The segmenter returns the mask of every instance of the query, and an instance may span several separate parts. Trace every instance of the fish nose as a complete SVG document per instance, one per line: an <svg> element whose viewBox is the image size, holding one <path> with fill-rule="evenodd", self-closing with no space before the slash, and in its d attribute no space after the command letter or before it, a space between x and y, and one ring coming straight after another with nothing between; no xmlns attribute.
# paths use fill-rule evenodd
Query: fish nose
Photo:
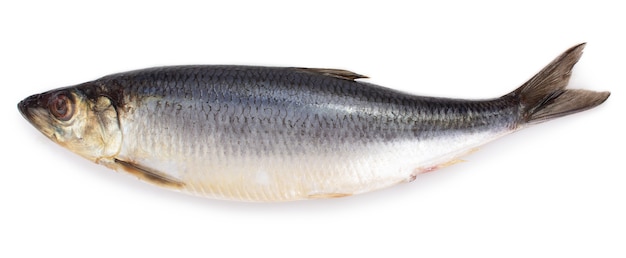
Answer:
<svg viewBox="0 0 626 258"><path fill-rule="evenodd" d="M17 104L18 109L23 116L27 116L27 106L26 102L27 103L26 99L21 101Z"/></svg>
<svg viewBox="0 0 626 258"><path fill-rule="evenodd" d="M30 116L29 108L38 107L41 105L40 100L41 99L39 95L33 95L19 102L17 106L19 111L24 117L29 118Z"/></svg>

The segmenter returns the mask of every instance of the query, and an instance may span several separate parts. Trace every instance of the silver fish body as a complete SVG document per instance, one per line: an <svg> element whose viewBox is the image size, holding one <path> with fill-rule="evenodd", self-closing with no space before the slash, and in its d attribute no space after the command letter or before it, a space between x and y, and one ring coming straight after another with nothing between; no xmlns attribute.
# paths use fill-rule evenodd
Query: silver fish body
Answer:
<svg viewBox="0 0 626 258"><path fill-rule="evenodd" d="M153 68L111 75L97 80L32 96L21 102L18 106L23 115L44 134L60 144L91 160L117 170L128 172L148 182L185 192L214 198L253 201L283 201L346 196L370 191L413 180L419 174L452 164L462 156L490 141L531 124L590 108L600 104L608 97L608 93L565 89L571 69L581 55L583 44L567 51L522 87L502 97L484 100L464 100L416 96L355 80L364 77L344 70L234 66L185 66Z"/></svg>

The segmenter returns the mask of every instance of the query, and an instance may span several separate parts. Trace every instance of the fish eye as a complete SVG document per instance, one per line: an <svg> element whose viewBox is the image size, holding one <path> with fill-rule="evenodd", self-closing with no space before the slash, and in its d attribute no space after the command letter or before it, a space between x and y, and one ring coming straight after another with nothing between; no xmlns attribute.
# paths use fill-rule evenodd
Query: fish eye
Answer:
<svg viewBox="0 0 626 258"><path fill-rule="evenodd" d="M57 119L61 121L68 121L72 116L74 112L74 104L71 98L67 96L67 95L63 93L58 93L60 94L53 95L49 100L48 104L48 108L51 114Z"/></svg>

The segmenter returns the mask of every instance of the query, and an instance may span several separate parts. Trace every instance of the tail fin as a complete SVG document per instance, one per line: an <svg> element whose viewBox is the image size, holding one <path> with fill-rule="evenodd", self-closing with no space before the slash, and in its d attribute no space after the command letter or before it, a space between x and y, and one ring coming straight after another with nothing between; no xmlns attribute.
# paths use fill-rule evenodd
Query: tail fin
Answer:
<svg viewBox="0 0 626 258"><path fill-rule="evenodd" d="M521 105L523 122L532 124L544 122L553 119L589 109L601 104L609 97L610 92L596 92L587 90L571 89L565 89L569 81L572 68L580 58L585 45L585 42L570 48L549 64L523 85L507 95L519 99Z"/></svg>

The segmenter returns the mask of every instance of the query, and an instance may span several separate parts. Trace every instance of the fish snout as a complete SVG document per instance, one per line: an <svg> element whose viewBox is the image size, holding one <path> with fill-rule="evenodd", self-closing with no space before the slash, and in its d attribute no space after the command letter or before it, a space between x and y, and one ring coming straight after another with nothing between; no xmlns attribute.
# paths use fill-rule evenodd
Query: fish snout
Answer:
<svg viewBox="0 0 626 258"><path fill-rule="evenodd" d="M21 114L26 118L30 120L32 114L31 114L30 110L34 108L41 107L41 96L42 95L38 94L37 95L33 95L26 98L18 103L17 107Z"/></svg>

